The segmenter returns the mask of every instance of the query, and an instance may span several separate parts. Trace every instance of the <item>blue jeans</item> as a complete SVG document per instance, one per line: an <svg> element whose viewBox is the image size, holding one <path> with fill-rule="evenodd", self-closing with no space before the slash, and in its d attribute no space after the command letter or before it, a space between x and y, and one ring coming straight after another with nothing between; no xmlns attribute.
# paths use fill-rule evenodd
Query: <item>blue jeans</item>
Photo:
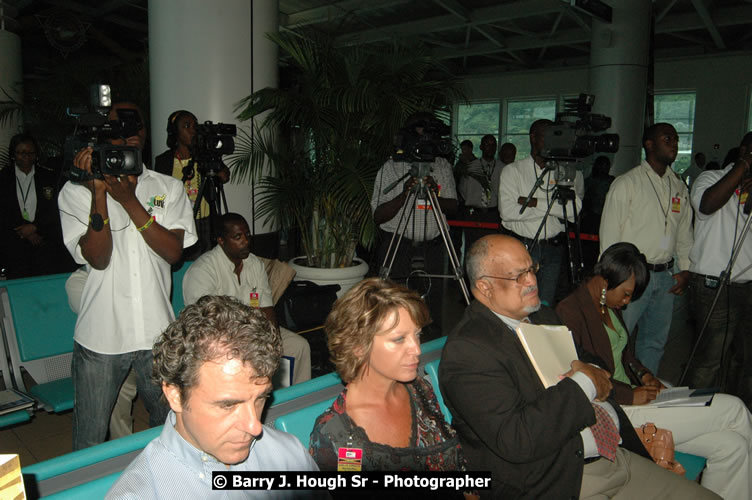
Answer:
<svg viewBox="0 0 752 500"><path fill-rule="evenodd" d="M555 306L555 297L562 264L566 257L566 248L563 244L554 246L544 242L540 242L531 253L531 257L534 262L538 262L542 265L536 276L538 288L538 293L540 300L550 307ZM525 239L524 244L529 247L532 243L532 240Z"/></svg>
<svg viewBox="0 0 752 500"><path fill-rule="evenodd" d="M163 424L170 408L161 400L162 390L151 381L152 365L152 352L148 350L138 351L115 355L100 354L87 349L74 341L72 363L72 375L74 387L73 432L73 451L83 449L104 442L109 426L110 416L120 388L132 366L136 373L138 393L143 400L149 415L149 425L153 427Z"/></svg>
<svg viewBox="0 0 752 500"><path fill-rule="evenodd" d="M657 375L672 321L674 295L668 291L675 283L670 271L657 272L650 271L650 278L648 286L639 300L631 302L624 311L623 316L630 334L634 334L634 327L639 326L635 346L636 356L645 367Z"/></svg>

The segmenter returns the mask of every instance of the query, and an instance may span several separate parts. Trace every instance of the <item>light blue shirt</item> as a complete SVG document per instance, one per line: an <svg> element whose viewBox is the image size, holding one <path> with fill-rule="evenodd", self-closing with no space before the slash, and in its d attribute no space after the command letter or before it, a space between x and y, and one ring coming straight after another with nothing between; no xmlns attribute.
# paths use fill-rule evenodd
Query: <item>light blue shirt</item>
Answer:
<svg viewBox="0 0 752 500"><path fill-rule="evenodd" d="M151 441L126 469L107 494L106 499L228 499L265 498L283 499L304 498L328 498L326 491L244 490L211 490L212 471L319 471L318 467L300 441L293 435L265 426L261 437L252 443L249 457L243 462L229 467L188 443L174 428L176 417L172 410L168 416L160 436Z"/></svg>

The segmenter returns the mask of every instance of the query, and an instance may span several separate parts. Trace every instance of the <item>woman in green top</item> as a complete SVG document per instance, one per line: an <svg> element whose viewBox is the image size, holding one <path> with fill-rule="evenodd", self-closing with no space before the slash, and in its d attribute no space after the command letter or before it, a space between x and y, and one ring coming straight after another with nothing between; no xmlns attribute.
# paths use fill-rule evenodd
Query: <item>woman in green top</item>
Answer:
<svg viewBox="0 0 752 500"><path fill-rule="evenodd" d="M662 408L646 404L654 399L663 387L660 381L635 358L621 315L620 310L641 295L648 283L649 275L645 258L633 244L621 242L613 245L603 252L590 278L556 307L557 313L572 332L575 343L583 349L601 358L612 377L615 401L623 405L635 405L623 407L632 424L638 426L649 422L672 431L676 450L705 457L708 464L702 475L701 485L725 498L752 498L752 416L740 398L725 394L715 394L710 406ZM639 332L632 332L633 339Z"/></svg>
<svg viewBox="0 0 752 500"><path fill-rule="evenodd" d="M630 336L621 315L621 309L640 296L646 287L650 278L645 258L633 244L622 242L611 246L603 254L593 270L593 275L571 294L557 305L556 312L572 332L575 343L583 349L601 358L605 362L605 367L612 375L616 401L623 405L637 405L647 403L654 399L663 386L659 380L643 366L635 356ZM636 330L631 337L636 338Z"/></svg>

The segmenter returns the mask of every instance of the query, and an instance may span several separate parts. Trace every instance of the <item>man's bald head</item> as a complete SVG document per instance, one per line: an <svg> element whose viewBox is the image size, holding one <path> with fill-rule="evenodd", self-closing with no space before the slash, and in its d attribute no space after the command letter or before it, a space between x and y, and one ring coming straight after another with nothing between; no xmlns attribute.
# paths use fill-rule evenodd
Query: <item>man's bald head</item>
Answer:
<svg viewBox="0 0 752 500"><path fill-rule="evenodd" d="M523 244L513 237L501 235L489 235L478 240L471 248L467 256L467 270L473 294L478 300L494 312L516 319L523 319L530 313L539 309L540 303L537 293L537 281L534 273L529 271L533 265L532 259ZM519 283L516 277L521 277Z"/></svg>

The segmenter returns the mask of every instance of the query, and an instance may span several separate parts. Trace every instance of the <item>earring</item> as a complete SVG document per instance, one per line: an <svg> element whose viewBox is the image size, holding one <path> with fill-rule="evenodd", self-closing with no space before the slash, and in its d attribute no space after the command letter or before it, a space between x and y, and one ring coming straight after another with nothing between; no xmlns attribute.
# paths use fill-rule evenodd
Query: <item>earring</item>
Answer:
<svg viewBox="0 0 752 500"><path fill-rule="evenodd" d="M606 296L606 289L604 286L601 291L600 300L599 302L601 307L601 312L605 314Z"/></svg>

